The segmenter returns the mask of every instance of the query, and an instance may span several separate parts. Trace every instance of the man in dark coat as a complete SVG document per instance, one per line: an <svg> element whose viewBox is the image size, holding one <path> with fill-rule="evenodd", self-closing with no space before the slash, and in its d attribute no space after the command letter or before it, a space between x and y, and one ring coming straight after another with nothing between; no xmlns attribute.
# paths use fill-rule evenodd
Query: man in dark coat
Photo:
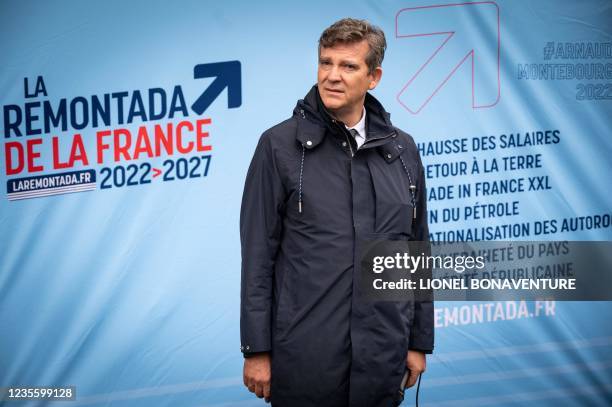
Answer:
<svg viewBox="0 0 612 407"><path fill-rule="evenodd" d="M392 406L401 402L400 388L404 374L409 371L408 388L425 368L425 354L433 351L433 303L428 301L373 301L365 299L359 285L359 242L375 239L427 240L428 236L426 213L425 179L419 154L412 137L393 126L385 109L368 91L374 89L382 76L381 64L386 46L383 31L365 21L344 18L326 29L319 40L318 81L303 100L299 100L291 118L267 130L260 139L246 178L240 221L242 253L241 308L241 349L245 356L244 381L249 390L279 406Z"/></svg>

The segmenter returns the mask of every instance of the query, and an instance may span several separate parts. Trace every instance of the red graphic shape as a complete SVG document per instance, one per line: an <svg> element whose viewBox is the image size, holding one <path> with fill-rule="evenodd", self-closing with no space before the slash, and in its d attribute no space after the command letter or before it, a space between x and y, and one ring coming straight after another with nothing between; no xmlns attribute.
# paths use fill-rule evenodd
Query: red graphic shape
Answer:
<svg viewBox="0 0 612 407"><path fill-rule="evenodd" d="M162 172L161 170L156 168L152 168L153 172L153 178L154 178L160 175Z"/></svg>
<svg viewBox="0 0 612 407"><path fill-rule="evenodd" d="M412 114L418 114L442 88L466 60L471 59L472 96L472 108L490 108L498 103L500 96L500 27L499 8L495 2L481 2L435 5L406 8L400 10L396 15L396 38L412 38L428 36L441 36L446 38L396 95L398 102ZM476 41L479 44L469 46ZM497 83L493 85L493 76Z"/></svg>

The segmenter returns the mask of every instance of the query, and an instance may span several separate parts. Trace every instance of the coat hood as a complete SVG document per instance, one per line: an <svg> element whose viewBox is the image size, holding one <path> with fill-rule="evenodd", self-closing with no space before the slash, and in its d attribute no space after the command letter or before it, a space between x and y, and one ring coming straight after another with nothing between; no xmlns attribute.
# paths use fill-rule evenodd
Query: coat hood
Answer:
<svg viewBox="0 0 612 407"><path fill-rule="evenodd" d="M333 135L339 137L344 138L343 132L345 127L343 123L333 118L333 117L324 106L319 94L317 85L314 85L304 98L298 101L293 111L293 115L306 120L298 120L299 130L297 133L297 140L308 149L314 148L321 142L327 130ZM396 132L390 120L390 114L385 110L380 102L374 97L370 93L366 93L364 104L367 112L366 121L366 142L373 139L382 138Z"/></svg>

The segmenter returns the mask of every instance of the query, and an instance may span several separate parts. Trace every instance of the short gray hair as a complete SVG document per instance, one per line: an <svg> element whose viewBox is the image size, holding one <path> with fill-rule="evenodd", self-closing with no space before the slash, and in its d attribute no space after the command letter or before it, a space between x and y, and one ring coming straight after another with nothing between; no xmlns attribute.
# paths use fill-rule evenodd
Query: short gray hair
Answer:
<svg viewBox="0 0 612 407"><path fill-rule="evenodd" d="M329 48L339 43L344 44L354 43L366 40L369 46L368 56L366 56L366 63L370 73L376 68L381 65L384 58L384 54L387 46L384 32L378 27L371 24L366 20L361 20L350 18L344 18L334 23L323 31L319 40L319 46L318 51L320 56L321 48Z"/></svg>

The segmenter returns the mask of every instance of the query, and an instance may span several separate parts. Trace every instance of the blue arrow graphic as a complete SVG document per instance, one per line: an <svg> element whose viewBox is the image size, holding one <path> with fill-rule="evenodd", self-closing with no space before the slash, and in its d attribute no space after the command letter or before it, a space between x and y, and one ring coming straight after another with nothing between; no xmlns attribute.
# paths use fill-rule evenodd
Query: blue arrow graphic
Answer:
<svg viewBox="0 0 612 407"><path fill-rule="evenodd" d="M239 61L227 61L221 62L195 65L194 70L194 79L213 77L217 77L192 105L192 110L198 114L202 114L212 103L227 86L228 92L228 108L235 108L241 106L241 65Z"/></svg>

